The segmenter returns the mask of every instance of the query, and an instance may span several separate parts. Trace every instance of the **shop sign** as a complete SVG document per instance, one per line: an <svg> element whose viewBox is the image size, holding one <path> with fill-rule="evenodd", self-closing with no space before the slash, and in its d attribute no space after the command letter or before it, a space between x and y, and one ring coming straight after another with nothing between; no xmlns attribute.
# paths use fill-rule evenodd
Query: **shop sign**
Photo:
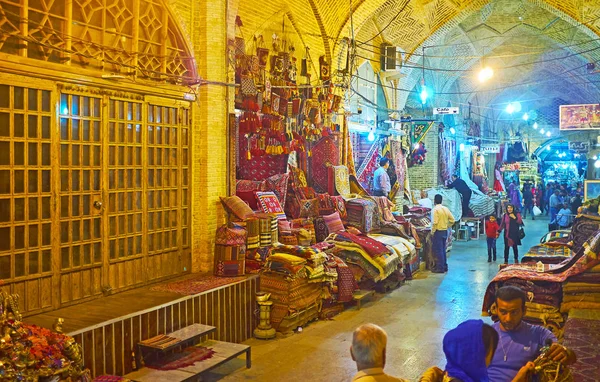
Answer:
<svg viewBox="0 0 600 382"><path fill-rule="evenodd" d="M559 130L589 130L600 129L600 104L583 104L581 105L561 105L559 109L560 113L559 124Z"/></svg>
<svg viewBox="0 0 600 382"><path fill-rule="evenodd" d="M588 142L569 142L568 147L569 149L578 153L585 153L589 152L590 148L590 143Z"/></svg>
<svg viewBox="0 0 600 382"><path fill-rule="evenodd" d="M433 114L436 115L455 114L459 114L459 108L457 107L437 107L433 108Z"/></svg>
<svg viewBox="0 0 600 382"><path fill-rule="evenodd" d="M500 145L496 144L482 144L481 147L480 151L484 154L490 154L499 153L500 151Z"/></svg>

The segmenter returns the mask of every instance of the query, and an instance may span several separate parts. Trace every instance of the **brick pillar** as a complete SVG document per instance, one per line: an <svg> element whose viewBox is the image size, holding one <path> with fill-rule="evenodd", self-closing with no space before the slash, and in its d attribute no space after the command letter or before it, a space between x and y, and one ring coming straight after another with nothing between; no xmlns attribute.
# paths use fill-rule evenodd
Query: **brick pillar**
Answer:
<svg viewBox="0 0 600 382"><path fill-rule="evenodd" d="M214 239L217 226L225 222L225 216L218 196L227 196L227 134L228 90L224 85L201 85L198 90L198 100L193 111L193 141L192 158L193 162L192 187L192 272L204 272L212 270L214 251ZM193 1L194 7L192 19L193 25L193 38L199 75L203 79L216 82L228 83L226 52L227 31L226 2L222 0Z"/></svg>

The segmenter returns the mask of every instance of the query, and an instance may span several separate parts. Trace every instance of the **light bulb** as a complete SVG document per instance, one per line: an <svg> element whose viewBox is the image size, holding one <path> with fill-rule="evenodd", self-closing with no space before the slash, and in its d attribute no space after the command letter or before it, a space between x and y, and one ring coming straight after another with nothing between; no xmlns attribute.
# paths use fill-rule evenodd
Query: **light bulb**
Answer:
<svg viewBox="0 0 600 382"><path fill-rule="evenodd" d="M521 111L522 107L520 103L521 102L516 101L514 102L513 103L514 111L518 113L519 112Z"/></svg>
<svg viewBox="0 0 600 382"><path fill-rule="evenodd" d="M529 119L529 115L526 113L524 113L522 119L523 117L523 120L527 121Z"/></svg>
<svg viewBox="0 0 600 382"><path fill-rule="evenodd" d="M428 94L426 86L425 88L424 86L420 94L420 98L423 105L424 104L427 102Z"/></svg>
<svg viewBox="0 0 600 382"><path fill-rule="evenodd" d="M457 133L456 132L456 131L452 126L450 129L450 133L453 134Z"/></svg>
<svg viewBox="0 0 600 382"><path fill-rule="evenodd" d="M551 132L549 131L547 131L546 134L547 137L550 137L551 136Z"/></svg>
<svg viewBox="0 0 600 382"><path fill-rule="evenodd" d="M515 108L513 104L511 103L509 103L506 108L506 112L510 114L512 114L515 110Z"/></svg>
<svg viewBox="0 0 600 382"><path fill-rule="evenodd" d="M540 131L541 134L544 134L545 132L546 131L542 128Z"/></svg>
<svg viewBox="0 0 600 382"><path fill-rule="evenodd" d="M547 146L547 150L550 151L551 150L551 146Z"/></svg>
<svg viewBox="0 0 600 382"><path fill-rule="evenodd" d="M459 150L462 152L463 150L464 152L465 146L462 142L459 146Z"/></svg>
<svg viewBox="0 0 600 382"><path fill-rule="evenodd" d="M478 75L479 81L482 82L482 83L487 81L493 77L494 71L489 67L484 67L486 68L482 68Z"/></svg>
<svg viewBox="0 0 600 382"><path fill-rule="evenodd" d="M375 140L375 135L373 131L371 130L368 135L368 141L372 142L373 141Z"/></svg>
<svg viewBox="0 0 600 382"><path fill-rule="evenodd" d="M533 125L533 128L536 129L538 128L538 125L536 121Z"/></svg>

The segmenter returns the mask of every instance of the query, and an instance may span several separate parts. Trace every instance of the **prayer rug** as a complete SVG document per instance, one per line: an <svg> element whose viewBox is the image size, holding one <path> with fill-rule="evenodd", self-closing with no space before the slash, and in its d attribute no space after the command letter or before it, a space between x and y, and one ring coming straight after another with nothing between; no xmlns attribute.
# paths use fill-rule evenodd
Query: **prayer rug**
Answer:
<svg viewBox="0 0 600 382"><path fill-rule="evenodd" d="M600 321L596 320L582 319L569 317L564 328L564 345L575 352L577 356L577 362L570 367L576 382L590 382L597 381L600 374L600 349L598 345L600 342Z"/></svg>
<svg viewBox="0 0 600 382"><path fill-rule="evenodd" d="M151 291L171 292L183 295L193 295L236 282L244 280L246 277L220 277L203 275L194 278L163 284L156 285L150 288Z"/></svg>
<svg viewBox="0 0 600 382"><path fill-rule="evenodd" d="M165 371L170 370L174 370L191 366L198 362L211 358L216 353L212 349L200 346L194 346L184 349L183 351L167 355L158 360L146 360L146 366L150 368Z"/></svg>
<svg viewBox="0 0 600 382"><path fill-rule="evenodd" d="M329 167L339 165L339 152L337 146L331 137L327 136L318 141L312 148L311 167L311 172L313 183L313 188L320 193L324 193L328 191L329 171Z"/></svg>

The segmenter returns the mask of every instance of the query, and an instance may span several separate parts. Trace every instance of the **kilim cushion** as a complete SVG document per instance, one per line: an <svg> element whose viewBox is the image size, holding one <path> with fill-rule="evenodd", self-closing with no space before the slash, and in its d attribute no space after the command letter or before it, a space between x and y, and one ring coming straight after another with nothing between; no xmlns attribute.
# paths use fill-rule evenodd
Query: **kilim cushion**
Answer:
<svg viewBox="0 0 600 382"><path fill-rule="evenodd" d="M336 232L343 231L345 228L338 212L332 213L334 214L323 216L324 220L330 233L334 233Z"/></svg>
<svg viewBox="0 0 600 382"><path fill-rule="evenodd" d="M308 200L303 200L300 204L300 217L303 218L311 218L318 217L319 215L319 200L316 198Z"/></svg>
<svg viewBox="0 0 600 382"><path fill-rule="evenodd" d="M272 214L276 215L278 219L286 219L286 216L280 203L276 195L272 192L256 192L256 196L260 203L263 212L265 213Z"/></svg>
<svg viewBox="0 0 600 382"><path fill-rule="evenodd" d="M243 220L254 213L252 209L238 196L231 196L229 197L220 197L221 202L226 210L231 214L234 215L237 220Z"/></svg>
<svg viewBox="0 0 600 382"><path fill-rule="evenodd" d="M266 179L263 183L263 189L260 191L270 191L274 192L282 206L285 205L289 176L288 172L283 174L277 174L270 177Z"/></svg>
<svg viewBox="0 0 600 382"><path fill-rule="evenodd" d="M242 191L238 190L237 192L236 190L236 195L242 199L245 203L247 203L252 210L257 210L259 209L258 204L256 198L255 191Z"/></svg>
<svg viewBox="0 0 600 382"><path fill-rule="evenodd" d="M220 245L224 245L241 246L246 245L247 232L245 228L239 226L229 227L226 225L222 225L217 230L215 243Z"/></svg>

